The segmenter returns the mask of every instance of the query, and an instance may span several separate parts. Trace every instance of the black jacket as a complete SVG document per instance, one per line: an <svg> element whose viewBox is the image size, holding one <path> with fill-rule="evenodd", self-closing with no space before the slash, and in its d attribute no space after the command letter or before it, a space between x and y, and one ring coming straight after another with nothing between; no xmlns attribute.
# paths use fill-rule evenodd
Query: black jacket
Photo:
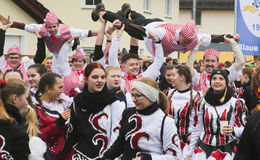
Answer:
<svg viewBox="0 0 260 160"><path fill-rule="evenodd" d="M244 130L239 143L237 147L237 152L235 157L234 160L260 160L260 151L259 153L260 147L260 111L257 111L250 116L247 124Z"/></svg>
<svg viewBox="0 0 260 160"><path fill-rule="evenodd" d="M20 157L18 158L13 158L16 159L22 160L24 159L28 159L28 155L30 154L29 144L29 138L27 134L27 127L25 124L25 118L21 116L21 115L18 109L14 106L10 104L5 103L4 105L9 116L15 119L11 126L9 126L10 133L6 134L7 138L5 138L8 142L9 144L9 141L13 143L12 147L15 147L14 157ZM0 126L3 127L5 126ZM8 139L10 138L11 140ZM1 129L0 131L1 133ZM5 133L4 131L3 133Z"/></svg>
<svg viewBox="0 0 260 160"><path fill-rule="evenodd" d="M251 113L251 112L257 105L257 101L258 99L255 94L253 94L250 86L248 87L244 90L242 98L244 98L246 106L247 106L249 113Z"/></svg>
<svg viewBox="0 0 260 160"><path fill-rule="evenodd" d="M6 156L10 156L14 158L12 159L23 160L28 160L28 155L30 154L30 150L28 144L29 139L28 136L23 127L19 126L16 121L10 122L2 120L0 120L0 146L2 150L0 151L0 155L5 154Z"/></svg>

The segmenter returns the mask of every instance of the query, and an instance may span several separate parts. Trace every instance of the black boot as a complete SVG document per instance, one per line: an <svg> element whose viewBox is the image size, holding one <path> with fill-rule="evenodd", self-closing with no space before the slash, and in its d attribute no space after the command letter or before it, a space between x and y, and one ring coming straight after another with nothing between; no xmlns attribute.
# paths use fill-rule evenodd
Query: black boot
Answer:
<svg viewBox="0 0 260 160"><path fill-rule="evenodd" d="M92 11L91 16L92 20L96 22L96 20L97 22L99 18L99 14L101 11L105 11L105 7L103 3L98 3L100 4L97 4L95 9Z"/></svg>
<svg viewBox="0 0 260 160"><path fill-rule="evenodd" d="M121 10L120 10L116 13L120 15L123 17L128 18L128 14L131 12L131 8L129 3L125 3L121 6Z"/></svg>

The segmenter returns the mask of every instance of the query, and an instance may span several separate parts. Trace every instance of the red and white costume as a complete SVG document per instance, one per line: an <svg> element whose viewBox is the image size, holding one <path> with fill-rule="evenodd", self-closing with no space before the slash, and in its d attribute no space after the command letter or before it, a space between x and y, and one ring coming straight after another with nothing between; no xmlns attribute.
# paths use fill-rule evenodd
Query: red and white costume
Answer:
<svg viewBox="0 0 260 160"><path fill-rule="evenodd" d="M149 32L151 32L158 36L162 43L163 50L164 54L164 56L168 56L171 53L175 51L184 53L188 51L190 51L196 46L198 41L202 41L202 45L206 47L207 46L209 45L211 40L211 36L206 34L197 34L197 29L194 21L193 20L188 22L188 23L184 25L178 24L172 24L164 22L152 22L145 26L146 30L146 34L149 35ZM154 42L150 39L146 37L144 37L145 44L149 52L154 55L155 54L154 47ZM185 46L182 46L179 42L179 37L180 32L182 32L185 38L192 41L189 45Z"/></svg>
<svg viewBox="0 0 260 160"><path fill-rule="evenodd" d="M203 98L198 108L198 124L192 132L192 136L191 141L189 147L190 147L188 155L192 155L192 159L207 160L232 160L235 152L236 152L235 142L242 134L244 127L246 123L246 108L243 101L232 97L226 103L219 106L213 106L208 103ZM234 126L234 132L230 136L226 136L221 134L219 121L228 121L228 124ZM198 147L196 144L198 144L198 140L200 142ZM234 146L233 150L230 146Z"/></svg>
<svg viewBox="0 0 260 160"><path fill-rule="evenodd" d="M196 108L198 103L200 99L200 95L194 89L192 92L192 100L194 104L192 107L195 107L190 110L189 109L190 104L191 100L191 90L189 89L183 91L179 91L176 89L172 89L168 91L168 95L170 99L170 103L169 114L174 117L176 128L177 126L177 132L179 136L180 140L180 147L183 160L185 156L188 149L188 147L189 143L187 139L191 134L193 129L197 124L197 110Z"/></svg>
<svg viewBox="0 0 260 160"><path fill-rule="evenodd" d="M84 83L84 71L82 67L82 70L78 71L74 69L72 69L69 75L64 77L64 93L67 95L72 96L76 96L72 94L75 92L75 88L79 87L83 87ZM85 60L86 58L86 57L78 48L77 51L73 54L72 58L75 59L81 59Z"/></svg>

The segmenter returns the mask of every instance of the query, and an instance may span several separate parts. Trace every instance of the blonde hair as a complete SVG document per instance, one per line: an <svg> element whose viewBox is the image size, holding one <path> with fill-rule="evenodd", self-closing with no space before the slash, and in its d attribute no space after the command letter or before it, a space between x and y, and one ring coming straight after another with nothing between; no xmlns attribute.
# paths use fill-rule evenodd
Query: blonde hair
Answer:
<svg viewBox="0 0 260 160"><path fill-rule="evenodd" d="M15 94L18 96L20 96L24 94L29 88L28 86L23 80L15 78L11 78L7 80L6 84L7 85L3 87L1 91L1 97L3 101L3 102L7 103L9 100L10 95ZM26 122L25 122L27 126L27 133L29 137L38 135L39 131L38 129L37 116L34 109L31 107L27 107L29 106L25 107L20 111L22 116L26 118ZM1 111L0 111L1 113L3 112ZM28 98L30 98L29 96Z"/></svg>
<svg viewBox="0 0 260 160"><path fill-rule="evenodd" d="M34 109L29 105L26 106L28 107L23 108L21 112L21 115L26 118L27 132L27 133L29 137L38 136L38 135L40 132L38 126L38 122L37 115Z"/></svg>
<svg viewBox="0 0 260 160"><path fill-rule="evenodd" d="M167 96L161 91L160 91L158 86L155 80L152 79L148 77L144 77L146 78L142 78L137 81L139 81L144 83L158 90L159 92L159 100L158 104L161 109L167 114L168 113L168 109L169 103Z"/></svg>
<svg viewBox="0 0 260 160"><path fill-rule="evenodd" d="M112 70L120 70L121 72L121 68L118 66L111 65L111 66L106 67L105 70L106 75L108 75L108 73Z"/></svg>

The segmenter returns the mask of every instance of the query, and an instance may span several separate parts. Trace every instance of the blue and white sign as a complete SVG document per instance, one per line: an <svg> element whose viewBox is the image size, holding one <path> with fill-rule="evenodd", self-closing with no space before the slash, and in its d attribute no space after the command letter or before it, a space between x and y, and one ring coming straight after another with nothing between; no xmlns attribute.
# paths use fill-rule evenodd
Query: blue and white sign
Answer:
<svg viewBox="0 0 260 160"><path fill-rule="evenodd" d="M239 45L243 53L243 54L250 55L260 56L260 0L236 0L236 33L240 35L241 37L241 41L240 39Z"/></svg>

